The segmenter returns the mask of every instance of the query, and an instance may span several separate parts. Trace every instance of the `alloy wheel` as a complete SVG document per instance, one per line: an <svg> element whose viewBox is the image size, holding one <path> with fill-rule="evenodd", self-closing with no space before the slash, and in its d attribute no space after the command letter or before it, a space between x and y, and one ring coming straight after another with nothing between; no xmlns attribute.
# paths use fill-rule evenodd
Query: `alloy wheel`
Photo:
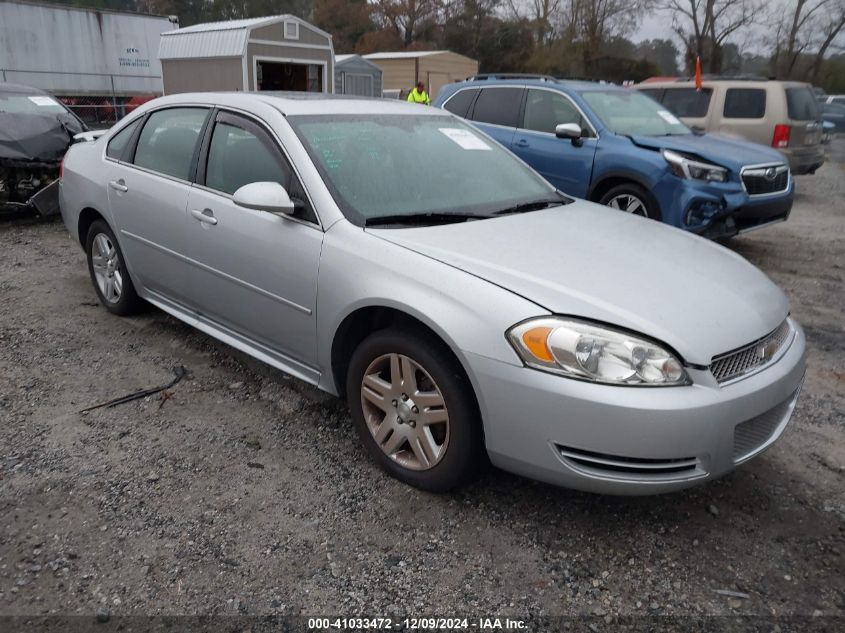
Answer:
<svg viewBox="0 0 845 633"><path fill-rule="evenodd" d="M607 206L616 209L621 210L625 212L644 217L648 217L648 213L644 203L636 196L629 194L620 194L612 198L607 202Z"/></svg>
<svg viewBox="0 0 845 633"><path fill-rule="evenodd" d="M443 395L430 374L417 362L405 355L392 353L380 356L370 363L363 377L360 392L365 423L380 449L391 459L407 469L418 471L429 470L439 463L446 453L449 439L449 416Z"/></svg>
<svg viewBox="0 0 845 633"><path fill-rule="evenodd" d="M93 240L91 257L94 274L100 292L107 302L114 304L119 302L123 288L123 275L119 255L110 237L104 233L98 233Z"/></svg>

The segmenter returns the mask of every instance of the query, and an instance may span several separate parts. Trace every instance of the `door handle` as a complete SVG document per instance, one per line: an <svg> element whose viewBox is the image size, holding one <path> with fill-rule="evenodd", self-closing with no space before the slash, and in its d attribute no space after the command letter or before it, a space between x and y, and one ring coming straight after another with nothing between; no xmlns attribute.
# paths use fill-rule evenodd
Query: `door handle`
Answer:
<svg viewBox="0 0 845 633"><path fill-rule="evenodd" d="M524 139L521 139L514 144L516 147L523 148L529 147L529 145L530 145L528 141Z"/></svg>
<svg viewBox="0 0 845 633"><path fill-rule="evenodd" d="M125 183L123 179L113 180L108 183L110 187L115 190L123 193L128 192L128 188Z"/></svg>
<svg viewBox="0 0 845 633"><path fill-rule="evenodd" d="M194 209L191 210L191 215L195 218L201 222L212 225L216 225L218 222L211 209L207 208L202 210Z"/></svg>

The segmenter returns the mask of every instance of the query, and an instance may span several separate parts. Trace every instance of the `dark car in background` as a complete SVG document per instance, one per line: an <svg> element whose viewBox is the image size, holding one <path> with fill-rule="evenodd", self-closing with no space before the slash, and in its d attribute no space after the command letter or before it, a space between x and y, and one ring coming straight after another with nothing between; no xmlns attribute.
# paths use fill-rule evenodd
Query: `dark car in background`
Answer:
<svg viewBox="0 0 845 633"><path fill-rule="evenodd" d="M86 125L62 103L47 93L31 87L8 83L0 83L0 213L33 210L43 215L50 215L58 212L58 181L61 161L74 136L87 130Z"/></svg>
<svg viewBox="0 0 845 633"><path fill-rule="evenodd" d="M606 84L548 78L486 75L442 88L434 104L467 119L531 166L562 192L634 214L661 221L709 238L723 238L787 219L792 206L794 185L785 157L776 150L742 140L695 133L669 111L639 91Z"/></svg>
<svg viewBox="0 0 845 633"><path fill-rule="evenodd" d="M827 102L819 106L822 108L822 115L825 122L833 125L833 129L830 129L830 133L840 134L845 133L845 103L831 102Z"/></svg>

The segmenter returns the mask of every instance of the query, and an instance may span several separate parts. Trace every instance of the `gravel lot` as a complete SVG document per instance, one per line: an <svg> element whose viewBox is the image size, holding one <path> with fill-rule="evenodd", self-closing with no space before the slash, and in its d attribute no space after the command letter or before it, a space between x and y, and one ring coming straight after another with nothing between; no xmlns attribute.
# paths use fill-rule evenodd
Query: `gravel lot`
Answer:
<svg viewBox="0 0 845 633"><path fill-rule="evenodd" d="M510 616L579 615L845 615L845 239L845 165L828 163L817 175L798 178L799 195L789 222L733 241L730 246L761 267L786 290L809 341L809 368L804 392L788 432L772 450L726 478L680 494L636 499L600 497L545 486L491 469L470 487L443 497L419 492L386 477L368 460L358 443L343 404L215 341L154 309L129 320L111 316L97 304L81 251L58 222L5 221L0 230L0 615L73 614L241 614ZM158 396L81 415L78 410L138 389L167 383L178 364L191 371L165 402Z"/></svg>

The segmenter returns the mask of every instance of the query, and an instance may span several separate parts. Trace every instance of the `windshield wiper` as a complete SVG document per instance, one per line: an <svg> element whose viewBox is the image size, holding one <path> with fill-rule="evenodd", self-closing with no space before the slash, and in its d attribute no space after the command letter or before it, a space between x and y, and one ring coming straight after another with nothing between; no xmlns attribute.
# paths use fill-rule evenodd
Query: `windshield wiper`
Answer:
<svg viewBox="0 0 845 633"><path fill-rule="evenodd" d="M573 201L570 198L559 198L549 199L547 198L518 204L495 211L492 215L504 215L529 212L544 209L553 206L568 204Z"/></svg>
<svg viewBox="0 0 845 633"><path fill-rule="evenodd" d="M364 226L379 226L395 224L416 225L430 225L461 222L478 219L488 219L493 216L488 215L461 213L448 213L427 212L423 213L401 214L378 216L365 219Z"/></svg>

